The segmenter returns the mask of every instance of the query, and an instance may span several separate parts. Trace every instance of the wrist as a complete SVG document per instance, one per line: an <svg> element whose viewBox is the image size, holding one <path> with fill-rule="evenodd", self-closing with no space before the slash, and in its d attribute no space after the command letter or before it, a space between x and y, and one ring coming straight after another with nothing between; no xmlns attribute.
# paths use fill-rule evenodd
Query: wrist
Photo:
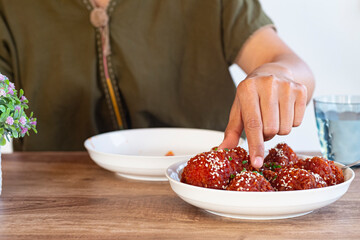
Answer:
<svg viewBox="0 0 360 240"><path fill-rule="evenodd" d="M263 76L273 76L276 78L289 81L294 82L294 76L292 71L288 68L279 63L273 62L271 63L267 63L262 65L257 68L247 76L247 78L251 78Z"/></svg>

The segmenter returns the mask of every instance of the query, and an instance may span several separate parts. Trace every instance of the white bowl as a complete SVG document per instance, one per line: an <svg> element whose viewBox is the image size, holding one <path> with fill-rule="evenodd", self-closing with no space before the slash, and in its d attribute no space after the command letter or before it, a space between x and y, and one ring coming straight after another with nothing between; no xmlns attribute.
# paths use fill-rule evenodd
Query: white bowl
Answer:
<svg viewBox="0 0 360 240"><path fill-rule="evenodd" d="M89 153L91 158L100 166L121 176L132 179L152 181L167 181L165 174L167 167L172 164L181 161L188 160L193 156L201 152L208 151L213 147L219 145L223 139L223 132L217 131L197 129L175 128L148 128L146 129L141 129L123 130L106 133L94 136L86 140L84 144ZM164 156L169 151L173 152L176 156Z"/></svg>
<svg viewBox="0 0 360 240"><path fill-rule="evenodd" d="M333 203L345 194L354 178L355 174L353 170L348 167L344 172L345 182L337 185L315 189L291 191L271 192L242 192L212 189L194 186L180 182L182 170L187 165L187 161L172 164L166 171L166 175L174 192L185 201L195 206L206 210L211 213L222 216L234 218L262 220L273 219L279 219L295 217L307 214L317 209ZM343 165L335 163L339 166Z"/></svg>

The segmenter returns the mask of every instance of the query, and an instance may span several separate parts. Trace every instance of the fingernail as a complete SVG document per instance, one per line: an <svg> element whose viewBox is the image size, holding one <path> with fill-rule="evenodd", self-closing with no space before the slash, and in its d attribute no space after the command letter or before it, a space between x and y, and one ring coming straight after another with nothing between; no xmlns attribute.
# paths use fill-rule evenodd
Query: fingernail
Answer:
<svg viewBox="0 0 360 240"><path fill-rule="evenodd" d="M259 157L255 157L254 162L254 167L256 167L260 168L262 166L263 158L258 156Z"/></svg>

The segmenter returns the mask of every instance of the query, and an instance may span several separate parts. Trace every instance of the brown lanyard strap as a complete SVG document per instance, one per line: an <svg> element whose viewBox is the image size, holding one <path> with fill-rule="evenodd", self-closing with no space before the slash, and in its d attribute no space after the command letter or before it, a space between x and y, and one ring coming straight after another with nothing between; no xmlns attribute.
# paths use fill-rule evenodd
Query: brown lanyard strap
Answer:
<svg viewBox="0 0 360 240"><path fill-rule="evenodd" d="M115 92L109 74L107 59L107 57L111 54L109 36L109 24L108 26L109 17L106 11L106 7L98 7L94 0L90 0L91 5L92 3L93 9L90 14L90 18L92 25L98 28L101 34L102 48L102 55L103 65L106 82L113 107L117 123L120 129L124 128L118 104L116 100Z"/></svg>

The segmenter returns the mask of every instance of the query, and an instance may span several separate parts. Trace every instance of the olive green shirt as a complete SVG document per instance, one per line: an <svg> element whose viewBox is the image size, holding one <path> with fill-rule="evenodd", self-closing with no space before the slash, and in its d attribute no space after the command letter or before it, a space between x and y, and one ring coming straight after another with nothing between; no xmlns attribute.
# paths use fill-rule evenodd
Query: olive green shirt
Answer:
<svg viewBox="0 0 360 240"><path fill-rule="evenodd" d="M244 43L251 34L262 26L271 24L271 20L264 14L258 2L253 0L111 0L108 8L111 54L107 59L112 83L116 94L116 98L125 128L162 127L183 127L225 130L230 110L235 94L235 87L228 70ZM15 150L83 150L83 143L86 138L100 133L119 129L114 116L114 111L105 82L102 64L102 54L99 43L100 33L90 22L89 17L92 7L87 0L0 0L0 72L7 76L14 82L17 89L23 88L28 99L30 109L38 120L38 133L15 142Z"/></svg>

